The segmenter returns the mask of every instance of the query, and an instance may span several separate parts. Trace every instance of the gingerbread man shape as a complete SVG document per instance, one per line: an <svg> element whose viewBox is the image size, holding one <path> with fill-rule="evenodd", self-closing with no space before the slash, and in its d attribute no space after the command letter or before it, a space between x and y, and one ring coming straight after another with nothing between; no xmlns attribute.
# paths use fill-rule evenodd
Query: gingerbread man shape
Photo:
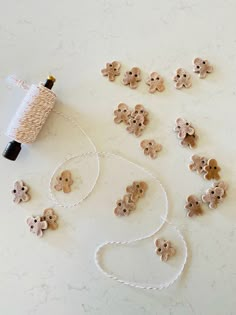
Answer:
<svg viewBox="0 0 236 315"><path fill-rule="evenodd" d="M193 71L196 73L198 73L200 78L204 78L208 75L207 74L212 72L213 71L213 67L209 64L208 60L204 60L200 58L195 58L193 62L194 66Z"/></svg>
<svg viewBox="0 0 236 315"><path fill-rule="evenodd" d="M138 103L135 107L134 111L131 113L131 117L135 118L138 115L140 115L144 117L144 124L147 125L149 121L148 118L149 113L148 112L144 107L143 105L139 104Z"/></svg>
<svg viewBox="0 0 236 315"><path fill-rule="evenodd" d="M202 196L202 200L204 203L208 203L210 208L213 209L217 208L218 204L222 201L225 193L223 189L219 187L214 187L216 188L211 188L207 190L206 194Z"/></svg>
<svg viewBox="0 0 236 315"><path fill-rule="evenodd" d="M213 187L216 188L218 187L223 189L224 191L223 199L225 196L226 198L226 192L228 188L227 182L226 184L224 181L221 181L219 182L214 183Z"/></svg>
<svg viewBox="0 0 236 315"><path fill-rule="evenodd" d="M129 133L133 133L138 137L142 135L144 128L145 130L145 125L144 123L145 119L143 115L137 115L135 118L131 117L128 122L128 127L126 128Z"/></svg>
<svg viewBox="0 0 236 315"><path fill-rule="evenodd" d="M130 213L130 211L135 210L135 203L131 200L130 195L125 195L124 198L117 201L117 206L114 211L115 215L118 216L128 216Z"/></svg>
<svg viewBox="0 0 236 315"><path fill-rule="evenodd" d="M38 215L37 217L29 217L26 222L30 227L30 232L34 233L35 234L39 237L42 237L43 235L43 231L47 229L48 225L46 221L41 221L41 219Z"/></svg>
<svg viewBox="0 0 236 315"><path fill-rule="evenodd" d="M191 195L187 198L185 208L187 211L187 216L191 217L195 215L197 216L202 214L203 212L200 204L200 200L194 195Z"/></svg>
<svg viewBox="0 0 236 315"><path fill-rule="evenodd" d="M176 70L176 74L173 79L176 83L175 82L175 87L178 89L180 89L184 87L186 88L190 88L192 84L191 81L191 77L189 73L183 69L181 68L180 68Z"/></svg>
<svg viewBox="0 0 236 315"><path fill-rule="evenodd" d="M164 80L157 72L152 72L149 77L146 83L148 86L149 84L149 92L151 93L155 93L156 91L161 92L165 91Z"/></svg>
<svg viewBox="0 0 236 315"><path fill-rule="evenodd" d="M191 126L189 122L188 123L185 119L179 118L176 121L175 133L176 131L178 134L178 138L183 139L185 139L187 135L193 135L195 133L195 129Z"/></svg>
<svg viewBox="0 0 236 315"><path fill-rule="evenodd" d="M157 144L154 140L143 140L140 145L144 150L144 154L147 155L148 155L153 159L157 158L158 154L158 152L160 152L162 148L162 146L161 144Z"/></svg>
<svg viewBox="0 0 236 315"><path fill-rule="evenodd" d="M194 134L192 135L187 134L185 138L180 141L182 142L180 142L183 147L188 147L192 149L196 147L198 137L196 137L198 136Z"/></svg>
<svg viewBox="0 0 236 315"><path fill-rule="evenodd" d="M216 160L215 159L211 159L209 160L208 160L207 164L204 168L204 170L206 173L204 176L205 179L210 180L212 179L219 180L220 178L219 172L221 169L218 165Z"/></svg>
<svg viewBox="0 0 236 315"><path fill-rule="evenodd" d="M127 193L130 194L130 198L133 202L137 202L139 198L140 198L144 196L146 191L148 187L146 183L142 181L134 181L133 184L127 187L126 190Z"/></svg>
<svg viewBox="0 0 236 315"><path fill-rule="evenodd" d="M123 83L124 85L128 85L133 89L137 88L139 80L140 82L141 80L141 72L139 68L137 67L133 67L131 70L126 72L124 77L123 79Z"/></svg>
<svg viewBox="0 0 236 315"><path fill-rule="evenodd" d="M58 225L57 221L58 217L55 212L52 208L47 208L49 209L45 209L43 213L43 216L41 217L41 221L46 221L48 225L48 227L54 230L57 229Z"/></svg>
<svg viewBox="0 0 236 315"><path fill-rule="evenodd" d="M192 163L189 165L189 169L192 171L196 171L198 174L202 174L205 173L204 167L208 164L207 163L208 159L207 158L196 155L193 155L191 159L192 159Z"/></svg>
<svg viewBox="0 0 236 315"><path fill-rule="evenodd" d="M131 112L126 104L122 103L121 102L118 106L118 109L114 111L114 115L115 115L114 121L116 124L120 124L121 122L125 122L123 123L128 124L128 121L131 115Z"/></svg>
<svg viewBox="0 0 236 315"><path fill-rule="evenodd" d="M170 241L168 241L161 239L157 239L155 242L156 248L156 252L160 257L161 261L165 261L165 262L171 257L175 255L176 251L172 246Z"/></svg>
<svg viewBox="0 0 236 315"><path fill-rule="evenodd" d="M71 186L73 183L71 172L68 170L66 170L62 172L60 176L57 177L57 184L53 187L58 191L64 191L62 192L67 193L71 192Z"/></svg>
<svg viewBox="0 0 236 315"><path fill-rule="evenodd" d="M12 192L14 195L14 197L13 202L17 204L21 203L22 202L26 202L30 200L30 195L28 193L29 187L22 181L16 181L14 185L14 190L13 188Z"/></svg>
<svg viewBox="0 0 236 315"><path fill-rule="evenodd" d="M104 76L108 76L108 77L110 81L114 81L116 76L120 75L120 70L121 64L119 62L115 61L111 62L113 63L106 63L106 68L102 69L101 71L103 75Z"/></svg>

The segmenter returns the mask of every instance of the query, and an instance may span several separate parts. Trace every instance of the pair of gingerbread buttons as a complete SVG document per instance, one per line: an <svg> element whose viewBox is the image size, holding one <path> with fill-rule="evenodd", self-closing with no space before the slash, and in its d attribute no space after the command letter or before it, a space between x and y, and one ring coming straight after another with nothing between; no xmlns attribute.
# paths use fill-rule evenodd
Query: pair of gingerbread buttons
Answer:
<svg viewBox="0 0 236 315"><path fill-rule="evenodd" d="M45 231L45 230L50 229L54 230L58 228L58 222L57 224L58 216L52 208L48 208L43 211L43 215L41 216L32 216L27 218L26 222L28 225L32 233L39 237L42 237Z"/></svg>
<svg viewBox="0 0 236 315"><path fill-rule="evenodd" d="M191 123L182 118L178 118L176 121L176 125L174 129L174 130L177 134L177 135L180 140L180 144L185 147L194 148L196 147L196 142L197 144L198 137L194 128Z"/></svg>
<svg viewBox="0 0 236 315"><path fill-rule="evenodd" d="M17 204L24 202L28 202L31 198L29 190L30 189L28 185L23 181L19 180L15 182L14 187L12 191L13 196L14 194L13 202ZM65 170L56 178L57 182L54 187L56 191L64 191L62 192L67 193L71 192L71 187L73 183L72 175L70 171L69 170Z"/></svg>
<svg viewBox="0 0 236 315"><path fill-rule="evenodd" d="M135 210L137 205L138 200L144 196L148 187L147 183L143 181L134 181L131 185L126 187L126 193L123 197L123 198L118 200L114 212L115 215L120 217L123 216L128 216L131 212Z"/></svg>

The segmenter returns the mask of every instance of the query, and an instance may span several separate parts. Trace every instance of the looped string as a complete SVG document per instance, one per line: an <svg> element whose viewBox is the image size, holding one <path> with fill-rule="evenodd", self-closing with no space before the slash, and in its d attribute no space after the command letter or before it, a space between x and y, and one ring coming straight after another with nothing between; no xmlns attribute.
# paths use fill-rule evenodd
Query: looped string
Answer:
<svg viewBox="0 0 236 315"><path fill-rule="evenodd" d="M100 162L99 157L106 157L113 156L120 159L125 161L135 166L149 175L159 184L164 194L166 207L164 216L161 216L162 221L160 225L155 230L148 234L140 237L133 240L123 241L109 241L101 244L96 248L94 260L97 267L107 278L110 278L122 284L140 289L149 290L161 290L169 287L180 277L184 270L187 261L188 253L187 245L185 240L181 232L171 223L167 221L168 211L169 208L167 192L161 183L160 180L147 170L139 165L129 160L114 153L106 152L97 152L96 147L92 140L76 121L74 121L72 117L68 116L63 113L53 109L52 112L62 117L69 122L79 129L88 140L92 146L95 152L89 152L71 157L64 162L59 165L53 173L50 180L49 187L49 193L50 197L56 205L66 208L73 207L77 206L89 196L92 192L97 182L100 172ZM184 258L179 270L175 276L168 282L163 283L153 286L147 286L137 283L124 280L119 278L113 274L106 271L102 266L100 262L100 257L104 248L110 245L127 245L144 240L151 238L161 230L165 223L171 226L177 233L181 241L182 241L185 252L184 253ZM97 156L98 170L95 180L88 194L84 197L78 202L71 205L63 205L57 200L53 194L52 190L53 180L54 176L58 170L60 168L66 163L76 158L85 158L91 156ZM17 86L26 90L27 90L31 87L23 80L19 80L14 75L8 77L7 80L8 85L13 86Z"/></svg>
<svg viewBox="0 0 236 315"><path fill-rule="evenodd" d="M163 220L163 223L166 223L170 225L177 233L179 237L183 244L184 250L184 258L179 270L171 280L167 282L152 286L146 286L138 283L132 282L119 278L113 274L110 273L105 270L102 266L100 262L100 257L105 247L112 245L127 245L132 244L136 242L144 240L152 237L159 232L160 228L158 229L152 234L129 241L121 241L123 242L117 241L110 241L99 245L96 250L94 259L97 267L106 277L128 286L140 289L148 290L152 290L154 291L159 290L166 289L175 283L182 274L184 270L187 261L188 253L187 245L185 240L181 232L177 228L176 226L166 220Z"/></svg>
<svg viewBox="0 0 236 315"><path fill-rule="evenodd" d="M94 260L97 267L106 277L114 280L122 284L140 289L149 290L161 290L167 288L173 284L182 274L186 264L188 255L187 245L181 232L171 223L167 221L169 207L168 200L167 192L162 184L159 179L146 169L139 165L121 156L114 153L106 152L88 152L78 155L72 156L64 162L59 165L53 173L50 182L50 194L53 199L53 201L57 203L57 205L65 207L72 207L77 205L87 198L91 193L97 182L97 178L92 188L85 197L75 204L68 206L61 205L53 196L52 189L53 179L59 168L60 168L66 163L74 159L87 158L92 156L103 157L103 158L110 157L114 157L124 161L134 166L148 174L151 177L159 184L163 192L165 199L165 213L161 217L162 223L155 230L151 232L146 235L139 237L133 240L123 241L110 241L100 244L97 248L95 252ZM107 246L126 245L145 240L151 238L161 230L165 223L171 226L176 232L180 239L183 244L184 250L184 258L179 270L173 278L168 282L163 283L153 286L146 286L141 284L128 281L119 278L115 275L110 273L101 265L100 260L103 251Z"/></svg>

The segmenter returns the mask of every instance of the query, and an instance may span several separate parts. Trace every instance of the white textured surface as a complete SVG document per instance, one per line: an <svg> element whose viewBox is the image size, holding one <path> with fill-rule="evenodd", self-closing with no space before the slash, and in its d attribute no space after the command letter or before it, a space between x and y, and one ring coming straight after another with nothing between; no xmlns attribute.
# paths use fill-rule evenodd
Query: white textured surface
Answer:
<svg viewBox="0 0 236 315"><path fill-rule="evenodd" d="M97 271L93 261L94 248L102 241L132 235L132 222L140 223L140 233L152 226L152 217L144 224L138 213L129 218L130 230L119 228L108 206L121 190L121 185L116 193L116 186L109 185L105 202L99 187L94 191L94 195L77 209L56 209L60 215L60 230L48 233L41 241L29 233L24 222L27 215L36 214L51 205L46 195L49 173L65 156L91 148L79 133L61 119L52 114L37 143L24 149L18 161L14 163L1 159L0 204L1 217L0 240L0 313L6 315L52 314L63 315L87 314L92 315L152 315L156 314L199 315L235 315L236 270L235 266L236 216L234 194L236 184L234 179L236 170L235 162L236 154L235 104L236 98L235 78L236 66L235 16L236 4L234 0L183 1L122 1L41 1L36 3L28 0L2 2L0 25L1 76L0 95L1 110L0 121L0 144L3 149L8 140L4 132L24 94L22 90L7 91L3 80L9 73L15 73L31 82L43 81L49 71L58 78L54 89L59 99L59 108L79 119L81 124L97 144L99 150L114 151L140 163L159 176L169 193L171 219L181 226L190 247L190 257L185 274L175 286L163 292L145 292L124 287L105 278ZM207 211L203 217L192 220L185 218L183 209L185 197L191 193L201 194L210 185L198 176L188 171L187 165L192 152L179 146L175 135L172 131L174 121L179 115L187 118L195 125L200 138L198 147L194 152L217 158L222 168L222 176L230 185L228 197L216 211ZM140 102L150 110L151 121L145 133L144 137L154 137L165 147L158 160L153 161L144 156L139 147L139 140L127 134L123 127L112 123L112 111L120 100L132 106ZM159 71L166 81L166 91L161 94L149 95L143 80L137 90L132 90L120 84L121 76L112 84L99 74L106 62L115 59L122 61L122 72L133 66L139 66L143 71L143 78L151 71ZM190 90L176 91L171 79L176 68L180 66L191 72L194 56L209 58L216 70L203 81L193 74L193 86ZM24 178L32 189L32 202L17 207L12 204L11 188L14 179ZM125 185L122 175L117 183Z"/></svg>

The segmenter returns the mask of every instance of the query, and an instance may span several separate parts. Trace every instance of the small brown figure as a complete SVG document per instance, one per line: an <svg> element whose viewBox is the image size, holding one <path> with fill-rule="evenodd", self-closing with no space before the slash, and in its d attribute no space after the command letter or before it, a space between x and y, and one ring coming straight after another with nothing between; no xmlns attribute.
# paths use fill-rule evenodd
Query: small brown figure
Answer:
<svg viewBox="0 0 236 315"><path fill-rule="evenodd" d="M141 72L139 68L137 67L133 67L131 70L126 72L124 77L123 80L123 84L125 85L129 85L130 87L130 88L134 89L138 87L138 82L141 81Z"/></svg>
<svg viewBox="0 0 236 315"><path fill-rule="evenodd" d="M124 198L117 201L117 206L114 211L114 212L116 216L128 216L130 213L130 211L135 210L135 203L130 199L130 195L126 195L123 197Z"/></svg>
<svg viewBox="0 0 236 315"><path fill-rule="evenodd" d="M58 225L57 221L58 217L55 212L52 208L47 208L49 209L45 209L43 213L43 216L41 217L41 221L46 221L48 225L48 227L54 230L57 229Z"/></svg>
<svg viewBox="0 0 236 315"><path fill-rule="evenodd" d="M179 117L176 121L176 126L174 130L178 133L178 138L183 139L185 139L187 135L193 135L195 133L195 129L191 126L191 124L184 119L180 118Z"/></svg>
<svg viewBox="0 0 236 315"><path fill-rule="evenodd" d="M192 84L191 81L191 77L189 73L183 69L181 68L180 68L176 70L176 74L173 79L176 83L175 82L175 87L178 89L180 89L184 87L186 88L190 88Z"/></svg>
<svg viewBox="0 0 236 315"><path fill-rule="evenodd" d="M204 168L204 170L206 173L204 176L205 179L209 180L213 179L218 180L220 179L219 171L221 170L217 163L218 162L214 159L209 159L211 160L208 160L207 164Z"/></svg>
<svg viewBox="0 0 236 315"><path fill-rule="evenodd" d="M175 255L176 251L172 246L170 241L168 241L161 239L157 239L155 242L156 248L156 252L160 257L161 261L165 261L165 262L171 257Z"/></svg>
<svg viewBox="0 0 236 315"><path fill-rule="evenodd" d="M128 122L128 127L126 128L129 133L134 133L137 137L141 136L145 128L145 124L144 123L145 119L143 115L137 115L135 118L131 117Z"/></svg>
<svg viewBox="0 0 236 315"><path fill-rule="evenodd" d="M207 74L212 72L213 71L213 67L209 64L208 60L204 60L200 58L195 58L193 62L194 67L193 70L195 73L199 73L199 77L201 78L205 78L207 75Z"/></svg>
<svg viewBox="0 0 236 315"><path fill-rule="evenodd" d="M206 194L202 196L202 200L204 203L208 203L210 208L213 209L217 208L218 204L223 200L223 197L225 193L223 189L219 187L215 187L217 188L211 188L207 190Z"/></svg>
<svg viewBox="0 0 236 315"><path fill-rule="evenodd" d="M30 232L34 233L35 234L39 237L42 237L43 235L44 230L46 230L48 226L46 221L41 221L41 219L38 215L37 217L29 217L26 222L30 228Z"/></svg>
<svg viewBox="0 0 236 315"><path fill-rule="evenodd" d="M204 157L201 157L197 155L193 155L192 158L192 162L189 166L189 168L191 171L195 171L200 174L206 173L205 172L204 168L207 164L208 159Z"/></svg>
<svg viewBox="0 0 236 315"><path fill-rule="evenodd" d="M213 184L213 187L216 188L218 187L223 189L224 191L223 199L224 198L226 197L226 192L228 188L227 182L226 184L224 181L219 181L221 182L217 182Z"/></svg>
<svg viewBox="0 0 236 315"><path fill-rule="evenodd" d="M113 63L106 63L106 68L102 69L101 71L103 75L104 76L108 76L108 77L110 81L114 81L116 76L119 76L120 74L120 70L121 64L119 62L115 61L111 62Z"/></svg>
<svg viewBox="0 0 236 315"><path fill-rule="evenodd" d="M156 72L152 72L149 77L146 83L150 86L149 88L149 92L151 93L155 93L156 91L161 92L163 92L165 90L164 81L162 77Z"/></svg>
<svg viewBox="0 0 236 315"><path fill-rule="evenodd" d="M191 195L187 198L185 208L187 211L187 216L191 217L195 215L201 215L203 212L200 204L200 200L195 196L193 195Z"/></svg>
<svg viewBox="0 0 236 315"><path fill-rule="evenodd" d="M131 111L130 111L128 106L125 104L124 103L120 103L118 106L118 110L117 108L114 112L115 118L114 117L114 122L118 124L122 122L125 122L123 123L127 124L129 119L131 115Z"/></svg>
<svg viewBox="0 0 236 315"><path fill-rule="evenodd" d="M16 181L14 185L14 190L13 188L12 192L14 196L13 202L17 204L18 204L22 202L26 202L30 200L30 195L28 194L29 188L24 182L20 180L21 181Z"/></svg>
<svg viewBox="0 0 236 315"><path fill-rule="evenodd" d="M149 113L148 112L144 107L143 105L139 104L138 103L135 107L134 111L131 113L131 117L135 118L136 116L140 115L144 117L144 124L147 125L149 121L148 117Z"/></svg>
<svg viewBox="0 0 236 315"><path fill-rule="evenodd" d="M158 152L160 152L162 148L162 145L155 142L155 140L143 140L140 145L144 150L144 154L147 155L148 155L153 159L157 158L158 154Z"/></svg>
<svg viewBox="0 0 236 315"><path fill-rule="evenodd" d="M180 141L180 144L184 147L190 147L188 148L192 149L196 147L196 143L198 138L196 134L191 135L187 134L185 138Z"/></svg>
<svg viewBox="0 0 236 315"><path fill-rule="evenodd" d="M54 187L57 191L61 191L61 189L64 193L68 193L71 192L71 186L73 183L71 172L68 170L66 170L62 172L60 176L57 177L57 183Z"/></svg>
<svg viewBox="0 0 236 315"><path fill-rule="evenodd" d="M132 185L127 187L126 190L127 193L131 195L130 198L132 201L136 203L138 200L140 198L144 196L146 191L148 187L146 183L141 181L134 181Z"/></svg>

